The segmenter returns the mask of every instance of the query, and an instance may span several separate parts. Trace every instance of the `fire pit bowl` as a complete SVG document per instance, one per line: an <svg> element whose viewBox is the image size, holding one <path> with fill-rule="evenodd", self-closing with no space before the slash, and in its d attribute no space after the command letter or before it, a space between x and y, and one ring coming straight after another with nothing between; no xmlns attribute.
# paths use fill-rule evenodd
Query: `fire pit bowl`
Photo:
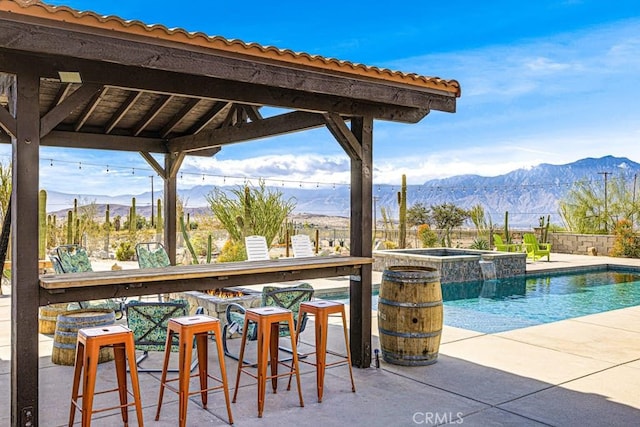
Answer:
<svg viewBox="0 0 640 427"><path fill-rule="evenodd" d="M190 310L190 314L194 314L197 307L203 307L206 313L211 316L216 317L220 320L222 327L226 324L225 310L230 303L238 304L246 308L260 307L262 295L260 291L243 288L235 288L231 289L223 288L222 289L210 290L204 292L198 291L192 291L170 294L170 299L183 299L189 301Z"/></svg>

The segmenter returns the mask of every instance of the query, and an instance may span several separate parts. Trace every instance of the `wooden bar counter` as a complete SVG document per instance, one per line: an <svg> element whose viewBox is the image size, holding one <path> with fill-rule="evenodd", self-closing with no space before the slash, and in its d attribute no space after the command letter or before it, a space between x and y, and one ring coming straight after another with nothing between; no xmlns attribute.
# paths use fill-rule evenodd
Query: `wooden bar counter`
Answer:
<svg viewBox="0 0 640 427"><path fill-rule="evenodd" d="M245 286L266 283L305 280L328 277L351 276L351 280L360 281L362 266L372 264L373 259L365 257L341 256L329 256L327 257L287 258L265 261L238 262L167 267L150 269L135 269L63 274L46 274L40 276L39 304L42 306L47 304L97 299L159 294L164 293L214 289L226 287Z"/></svg>

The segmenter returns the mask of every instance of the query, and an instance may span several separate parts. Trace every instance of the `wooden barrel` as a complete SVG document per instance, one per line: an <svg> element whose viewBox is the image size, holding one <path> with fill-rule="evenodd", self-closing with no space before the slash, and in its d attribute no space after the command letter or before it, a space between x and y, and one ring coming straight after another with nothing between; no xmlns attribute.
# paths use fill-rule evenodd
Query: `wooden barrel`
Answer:
<svg viewBox="0 0 640 427"><path fill-rule="evenodd" d="M384 360L393 364L409 366L429 365L436 362L440 343L443 318L442 293L438 269L427 267L393 266L383 272L378 301L378 323L380 344Z"/></svg>
<svg viewBox="0 0 640 427"><path fill-rule="evenodd" d="M62 313L68 311L68 303L60 303L58 304L52 304L45 306L39 307L39 333L51 335L55 333L55 329L57 321L57 316Z"/></svg>
<svg viewBox="0 0 640 427"><path fill-rule="evenodd" d="M112 325L115 323L115 315L113 310L103 309L83 309L81 310L67 311L58 315L53 345L52 356L52 361L54 364L71 366L75 365L75 358L78 330L84 328ZM114 359L112 348L101 348L98 363L109 361Z"/></svg>

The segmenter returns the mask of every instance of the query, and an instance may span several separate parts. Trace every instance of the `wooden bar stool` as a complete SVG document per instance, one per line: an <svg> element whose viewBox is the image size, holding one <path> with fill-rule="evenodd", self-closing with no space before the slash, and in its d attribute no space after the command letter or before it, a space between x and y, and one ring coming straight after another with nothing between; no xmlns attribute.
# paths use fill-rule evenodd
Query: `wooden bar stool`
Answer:
<svg viewBox="0 0 640 427"><path fill-rule="evenodd" d="M243 330L233 403L235 403L240 383L240 377L243 372L257 379L258 389L258 417L262 417L264 407L266 386L267 380L271 379L274 394L277 393L277 378L283 376L289 376L289 391L292 374L296 375L300 406L304 407L300 381L293 314L291 310L272 306L246 309L245 322ZM257 330L257 376L245 368L256 367L256 364L244 363L244 356L245 346L250 322L255 322ZM280 329L280 322L287 322L289 327L293 355L291 365L278 361ZM281 374L277 374L279 364L289 367L291 371ZM271 375L266 375L268 363L271 367Z"/></svg>
<svg viewBox="0 0 640 427"><path fill-rule="evenodd" d="M120 408L124 425L128 425L128 406L135 406L139 426L143 426L143 419L138 376L136 368L133 332L120 324L100 327L78 329L78 336L69 421L70 427L74 422L76 408L80 410L82 415L82 427L90 426L92 414L109 410ZM96 379L100 349L110 345L114 351L118 388L95 392ZM94 394L100 394L119 391L120 405L96 410L93 409ZM126 359L128 359L131 379L132 392L127 389L126 370ZM81 374L83 379L82 394L79 396L79 386ZM134 401L127 404L127 394L132 394ZM82 398L82 405L78 403L79 398Z"/></svg>
<svg viewBox="0 0 640 427"><path fill-rule="evenodd" d="M173 318L168 321L168 330L165 349L164 363L162 372L157 411L155 421L159 420L165 387L179 395L179 423L181 427L186 425L188 399L191 395L200 393L203 408L207 409L208 391L223 389L227 408L229 424L233 424L229 395L219 319L204 315L196 315ZM208 332L214 333L218 356L221 378L214 377L208 373ZM179 334L179 372L177 378L167 379L167 375L171 351L172 340L175 334ZM191 365L194 337L197 345L198 373L191 375ZM190 378L199 377L200 389L195 391L189 391ZM212 387L208 387L208 378L210 378L220 384ZM179 385L177 389L167 383L178 381Z"/></svg>
<svg viewBox="0 0 640 427"><path fill-rule="evenodd" d="M315 316L315 351L304 355L316 354L315 363L302 359L299 362L316 366L317 386L318 402L322 402L324 382L324 376L326 367L334 366L342 364L348 364L352 388L353 393L356 391L352 370L349 341L344 304L339 302L323 300L317 300L308 302L301 303L298 315L299 320L305 313ZM327 350L328 319L330 314L337 314L341 314L346 348L346 355ZM343 360L326 364L326 353L343 358ZM299 340L299 330L295 337ZM298 322L298 329L300 326L300 319Z"/></svg>

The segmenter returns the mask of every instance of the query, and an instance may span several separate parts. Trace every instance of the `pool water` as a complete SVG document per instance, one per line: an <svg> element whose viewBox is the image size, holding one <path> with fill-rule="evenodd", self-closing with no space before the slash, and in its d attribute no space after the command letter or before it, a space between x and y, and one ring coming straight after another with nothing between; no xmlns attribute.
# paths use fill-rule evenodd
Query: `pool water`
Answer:
<svg viewBox="0 0 640 427"><path fill-rule="evenodd" d="M495 333L633 306L640 305L640 271L618 270L607 270L575 273L549 274L538 276L523 276L499 280L442 284L445 325L462 328L484 333ZM373 309L377 310L377 294L372 301Z"/></svg>

